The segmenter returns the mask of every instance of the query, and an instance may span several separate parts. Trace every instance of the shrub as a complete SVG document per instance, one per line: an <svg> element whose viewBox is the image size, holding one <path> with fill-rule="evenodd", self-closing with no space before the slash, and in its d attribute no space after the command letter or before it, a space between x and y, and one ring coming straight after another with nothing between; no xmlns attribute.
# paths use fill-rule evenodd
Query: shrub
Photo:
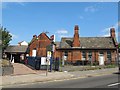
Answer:
<svg viewBox="0 0 120 90"><path fill-rule="evenodd" d="M12 66L11 62L10 61L6 59L2 59L0 62L1 66L3 67Z"/></svg>

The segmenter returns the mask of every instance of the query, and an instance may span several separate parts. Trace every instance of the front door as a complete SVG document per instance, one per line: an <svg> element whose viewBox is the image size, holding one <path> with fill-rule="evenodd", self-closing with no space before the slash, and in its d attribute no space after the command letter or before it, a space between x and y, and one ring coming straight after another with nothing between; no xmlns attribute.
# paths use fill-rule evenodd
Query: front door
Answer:
<svg viewBox="0 0 120 90"><path fill-rule="evenodd" d="M13 54L15 64L16 63L20 63L20 54Z"/></svg>
<svg viewBox="0 0 120 90"><path fill-rule="evenodd" d="M103 52L100 52L99 55L99 65L104 65L104 56Z"/></svg>

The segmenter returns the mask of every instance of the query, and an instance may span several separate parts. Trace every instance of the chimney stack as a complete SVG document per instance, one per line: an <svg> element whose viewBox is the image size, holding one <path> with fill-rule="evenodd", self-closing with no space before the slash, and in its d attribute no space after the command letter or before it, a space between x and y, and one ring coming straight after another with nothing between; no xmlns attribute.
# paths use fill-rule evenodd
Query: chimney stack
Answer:
<svg viewBox="0 0 120 90"><path fill-rule="evenodd" d="M37 35L33 35L33 38L37 38Z"/></svg>
<svg viewBox="0 0 120 90"><path fill-rule="evenodd" d="M75 25L74 32L73 44L71 45L74 47L80 47L79 34L79 29L78 25Z"/></svg>
<svg viewBox="0 0 120 90"><path fill-rule="evenodd" d="M110 30L110 34L112 38L115 38L116 37L115 32L115 28L111 28Z"/></svg>

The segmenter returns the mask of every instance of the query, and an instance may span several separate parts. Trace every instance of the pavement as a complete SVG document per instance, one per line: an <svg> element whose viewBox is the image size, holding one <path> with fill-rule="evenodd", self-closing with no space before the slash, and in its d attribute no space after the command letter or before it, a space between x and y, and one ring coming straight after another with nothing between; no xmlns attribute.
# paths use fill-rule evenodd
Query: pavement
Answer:
<svg viewBox="0 0 120 90"><path fill-rule="evenodd" d="M47 77L46 75L46 71L43 72L39 71L36 73L23 74L19 75L18 74L14 75L12 75L0 76L0 80L2 80L2 82L0 82L0 86L2 87L3 86L19 84L31 83L40 82L52 81L61 80L75 79L80 78L85 78L87 77L98 76L112 74L118 72L118 68L109 68L107 69L92 70L86 71L81 71L67 72L68 71L61 72L57 72L51 71L53 72L48 72ZM22 73L22 70L21 71Z"/></svg>
<svg viewBox="0 0 120 90"><path fill-rule="evenodd" d="M34 70L29 67L28 66L21 63L12 63L12 64L14 68L14 74L13 72L12 76L18 75L22 75L33 74L40 74L46 72L43 70Z"/></svg>

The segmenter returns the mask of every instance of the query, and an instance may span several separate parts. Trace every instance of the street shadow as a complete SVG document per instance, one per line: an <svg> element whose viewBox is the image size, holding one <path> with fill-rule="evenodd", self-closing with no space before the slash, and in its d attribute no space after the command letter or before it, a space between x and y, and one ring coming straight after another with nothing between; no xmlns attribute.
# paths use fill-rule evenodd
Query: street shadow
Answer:
<svg viewBox="0 0 120 90"><path fill-rule="evenodd" d="M120 75L120 72L116 72L112 74L116 74Z"/></svg>

